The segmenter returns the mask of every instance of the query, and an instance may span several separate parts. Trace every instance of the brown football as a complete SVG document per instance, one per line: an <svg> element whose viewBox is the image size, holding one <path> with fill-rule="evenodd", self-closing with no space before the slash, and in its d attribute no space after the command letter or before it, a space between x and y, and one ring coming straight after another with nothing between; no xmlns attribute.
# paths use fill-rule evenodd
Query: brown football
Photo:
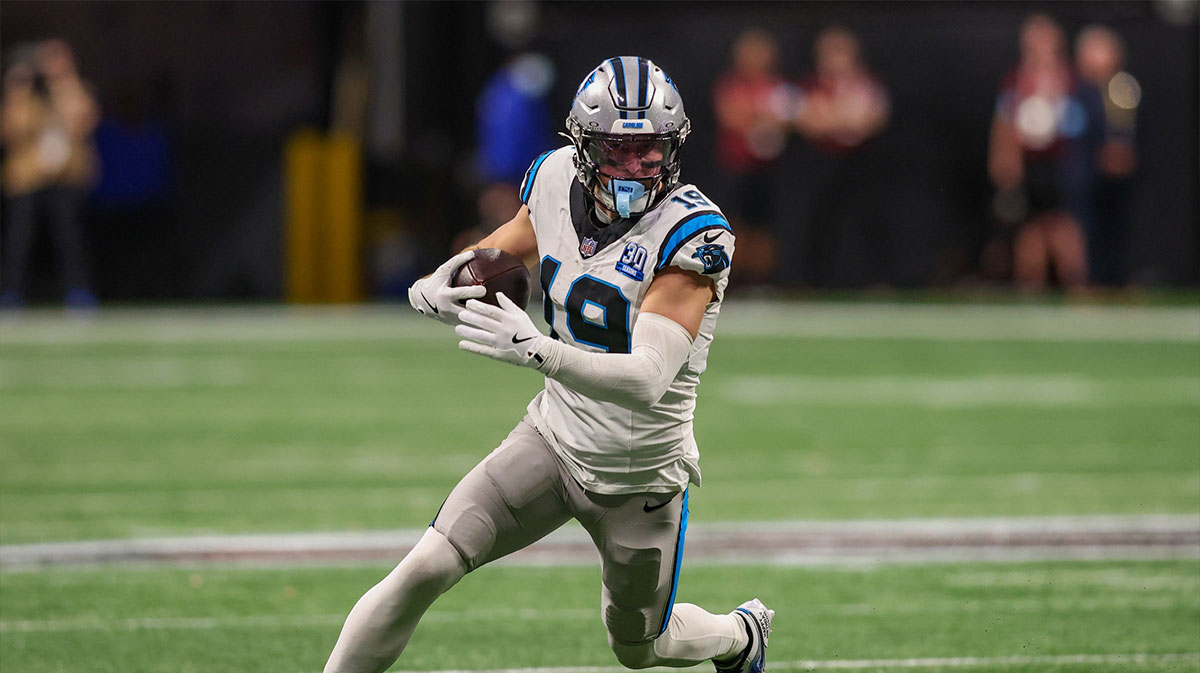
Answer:
<svg viewBox="0 0 1200 673"><path fill-rule="evenodd" d="M500 249L489 248L477 250L473 259L459 268L452 277L452 286L457 287L469 285L482 285L487 290L486 295L480 300L493 305L498 305L496 294L501 291L511 300L524 310L528 302L530 291L530 277L526 266L519 258Z"/></svg>

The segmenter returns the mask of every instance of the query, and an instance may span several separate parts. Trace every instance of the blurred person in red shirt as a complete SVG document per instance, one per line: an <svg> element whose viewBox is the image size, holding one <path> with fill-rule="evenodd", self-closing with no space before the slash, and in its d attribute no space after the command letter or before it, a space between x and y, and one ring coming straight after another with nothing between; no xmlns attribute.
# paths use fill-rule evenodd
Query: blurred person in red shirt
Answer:
<svg viewBox="0 0 1200 673"><path fill-rule="evenodd" d="M815 70L802 78L792 112L793 126L814 147L816 156L805 180L810 201L808 206L805 266L812 284L850 285L885 282L890 261L890 233L877 190L884 181L883 172L870 148L871 141L883 132L890 118L890 102L886 85L865 64L859 39L845 27L826 27L814 42ZM856 278L846 275L855 268L879 275L868 278ZM866 256L858 264L842 263L847 255Z"/></svg>
<svg viewBox="0 0 1200 673"><path fill-rule="evenodd" d="M1080 77L1095 88L1104 108L1103 140L1094 156L1097 179L1085 224L1088 234L1090 280L1101 285L1120 286L1128 282L1128 217L1133 175L1137 166L1136 135L1137 112L1141 97L1141 89L1136 79L1123 69L1125 62L1125 47L1120 37L1108 27L1092 25L1083 29L1077 37L1075 45L1075 61Z"/></svg>
<svg viewBox="0 0 1200 673"><path fill-rule="evenodd" d="M795 119L796 129L828 154L834 155L852 153L878 134L886 127L890 114L890 104L886 87L880 78L871 72L863 61L859 39L845 28L834 27L823 30L815 42L814 51L816 66L815 71L802 79L800 86L803 95Z"/></svg>
<svg viewBox="0 0 1200 673"><path fill-rule="evenodd" d="M996 219L1012 236L1012 276L1021 289L1034 290L1046 287L1053 267L1061 287L1080 288L1087 282L1086 250L1078 213L1086 209L1091 171L1087 148L1102 124L1103 114L1090 87L1082 86L1067 60L1064 34L1058 24L1048 16L1038 13L1027 19L1020 30L1020 63L1004 80L997 104L991 132L988 168L996 193L993 209ZM985 266L997 266L988 260L998 258L1000 242L994 242L985 254Z"/></svg>
<svg viewBox="0 0 1200 673"><path fill-rule="evenodd" d="M774 245L769 227L775 215L773 174L787 141L786 118L790 88L778 73L778 45L771 33L758 29L750 29L738 35L732 46L730 68L722 74L713 87L713 102L717 125L715 153L716 165L723 175L724 192L721 202L739 237L739 255L743 262L735 272L739 281L752 284L766 282L774 267Z"/></svg>
<svg viewBox="0 0 1200 673"><path fill-rule="evenodd" d="M82 205L98 171L92 136L99 119L98 107L86 84L79 78L71 48L62 40L49 40L34 47L18 50L14 65L5 73L0 113L4 148L3 181L6 204L3 266L7 278L0 306L13 309L23 304L27 268L39 216L44 214L58 256L69 306L84 309L97 303L88 286L85 245L81 229Z"/></svg>

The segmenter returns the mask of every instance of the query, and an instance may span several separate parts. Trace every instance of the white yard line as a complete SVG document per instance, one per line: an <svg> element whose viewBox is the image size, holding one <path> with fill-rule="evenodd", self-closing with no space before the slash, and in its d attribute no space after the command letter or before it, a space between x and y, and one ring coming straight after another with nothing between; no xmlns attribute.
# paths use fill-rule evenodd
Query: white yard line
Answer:
<svg viewBox="0 0 1200 673"><path fill-rule="evenodd" d="M1200 342L1200 312L1194 307L1147 307L1074 305L1060 306L973 305L967 304L929 305L856 303L844 304L783 304L772 302L741 302L733 300L723 309L717 335L733 335L852 339L904 339L948 341L1111 341L1152 342Z"/></svg>
<svg viewBox="0 0 1200 673"><path fill-rule="evenodd" d="M857 303L845 304L755 301L732 298L724 308L717 336L898 339L989 341L1069 341L1200 342L1200 312L1193 307L1055 306L888 304ZM420 318L403 305L369 305L344 307L278 307L105 309L84 320L55 310L33 310L0 318L0 344L280 342L352 340L442 339L452 344L454 337L442 326Z"/></svg>
<svg viewBox="0 0 1200 673"><path fill-rule="evenodd" d="M51 620L0 620L0 632L38 633L47 632L169 630L209 630L225 628L249 629L254 628L291 628L309 626L342 625L347 617L345 613L314 615L267 615L204 617L148 617L117 619L83 618ZM577 609L477 609L457 612L431 611L422 618L422 622L455 622L489 620L515 620L524 621L547 620L598 620L597 611Z"/></svg>
<svg viewBox="0 0 1200 673"><path fill-rule="evenodd" d="M1076 376L1009 375L950 378L884 377L743 376L734 378L715 388L712 392L730 402L756 406L832 406L858 405L913 406L935 408L967 408L991 406L1053 407L1116 404L1131 406L1171 404L1200 404L1200 377L1140 378L1105 380Z"/></svg>
<svg viewBox="0 0 1200 673"><path fill-rule="evenodd" d="M1200 515L1051 517L696 523L689 527L685 557L688 563L802 565L1007 560L1200 558ZM218 535L11 545L0 546L0 566L5 570L35 570L46 567L108 563L264 563L272 566L369 560L394 560L403 556L423 534L423 529L354 532ZM596 553L586 533L578 525L569 525L501 562L522 565L571 565L596 563Z"/></svg>

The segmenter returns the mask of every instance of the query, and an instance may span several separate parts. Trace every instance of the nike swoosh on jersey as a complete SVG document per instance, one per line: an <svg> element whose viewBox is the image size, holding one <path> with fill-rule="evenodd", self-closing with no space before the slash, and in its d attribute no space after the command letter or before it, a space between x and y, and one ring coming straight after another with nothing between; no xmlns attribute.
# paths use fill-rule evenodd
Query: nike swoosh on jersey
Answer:
<svg viewBox="0 0 1200 673"><path fill-rule="evenodd" d="M711 238L706 233L703 237L705 243L710 243L716 240L720 236L722 232L716 232Z"/></svg>

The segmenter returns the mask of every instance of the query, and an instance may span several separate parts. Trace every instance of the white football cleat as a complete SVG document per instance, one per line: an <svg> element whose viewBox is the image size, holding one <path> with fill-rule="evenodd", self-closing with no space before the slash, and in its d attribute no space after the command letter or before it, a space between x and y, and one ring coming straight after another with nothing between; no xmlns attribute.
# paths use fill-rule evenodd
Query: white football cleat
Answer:
<svg viewBox="0 0 1200 673"><path fill-rule="evenodd" d="M775 614L774 610L768 609L759 599L755 598L742 604L732 614L739 616L745 623L749 638L749 643L744 651L730 662L714 662L717 673L763 673L766 667L765 660L765 652L771 629L770 624Z"/></svg>

